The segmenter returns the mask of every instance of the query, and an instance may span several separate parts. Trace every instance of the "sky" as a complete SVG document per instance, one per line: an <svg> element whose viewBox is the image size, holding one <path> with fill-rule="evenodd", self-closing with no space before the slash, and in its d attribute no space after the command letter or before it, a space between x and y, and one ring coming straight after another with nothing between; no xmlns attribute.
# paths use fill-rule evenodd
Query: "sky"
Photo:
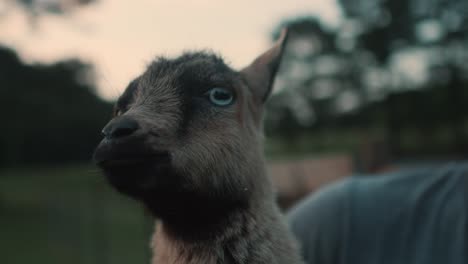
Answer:
<svg viewBox="0 0 468 264"><path fill-rule="evenodd" d="M244 0L230 1L208 0L101 0L80 9L67 16L45 15L40 18L36 27L32 27L24 13L14 6L9 6L0 21L0 43L16 50L24 61L31 63L38 62L51 63L58 60L77 57L94 65L96 72L96 83L99 95L106 99L112 100L119 95L131 79L137 76L154 57L159 55L174 56L186 50L211 49L222 55L232 67L241 67L246 65L270 45L270 33L283 20L297 16L310 15L317 15L325 25L332 28L339 26L341 14L335 0ZM7 7L0 5L0 12Z"/></svg>

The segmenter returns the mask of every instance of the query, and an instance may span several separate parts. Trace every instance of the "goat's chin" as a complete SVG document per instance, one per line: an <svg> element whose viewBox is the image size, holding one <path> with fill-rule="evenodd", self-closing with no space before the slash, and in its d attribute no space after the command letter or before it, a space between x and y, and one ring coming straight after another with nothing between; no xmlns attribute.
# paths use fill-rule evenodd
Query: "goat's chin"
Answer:
<svg viewBox="0 0 468 264"><path fill-rule="evenodd" d="M115 189L124 194L134 198L141 199L149 193L155 192L159 189L172 188L174 185L176 180L169 165L170 164L161 164L151 159L146 160L124 161L112 162L108 162L104 164L99 164L107 180Z"/></svg>
<svg viewBox="0 0 468 264"><path fill-rule="evenodd" d="M171 156L169 152L162 150L156 151L147 145L144 140L136 139L132 138L115 142L110 142L107 140L103 140L96 149L93 158L97 166L100 167L109 183L121 193L137 198L144 196L144 194L151 191L159 186L166 188L174 181L171 170Z"/></svg>
<svg viewBox="0 0 468 264"><path fill-rule="evenodd" d="M210 235L226 227L231 216L237 212L242 211L249 208L249 201L246 196L238 196L225 193L215 194L191 188L177 188L156 188L155 191L148 193L141 199L154 217L158 218L179 237L182 238L191 238L196 237L200 239L206 235Z"/></svg>

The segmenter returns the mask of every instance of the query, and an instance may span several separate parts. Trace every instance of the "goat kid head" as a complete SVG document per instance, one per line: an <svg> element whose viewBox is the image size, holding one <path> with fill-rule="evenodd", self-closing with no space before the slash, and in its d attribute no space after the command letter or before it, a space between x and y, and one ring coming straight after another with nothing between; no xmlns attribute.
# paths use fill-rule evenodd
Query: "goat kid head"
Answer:
<svg viewBox="0 0 468 264"><path fill-rule="evenodd" d="M150 64L144 73L131 82L117 102L113 118L103 129L104 138L94 152L94 160L103 171L110 184L123 193L143 201L156 216L163 218L177 217L192 210L227 210L232 207L246 206L254 194L261 192L268 192L269 183L265 176L262 154L262 107L272 87L274 77L279 65L286 38L285 30L279 40L273 47L258 57L248 66L240 71L236 71L227 66L220 57L208 52L186 53L174 59L158 58Z"/></svg>

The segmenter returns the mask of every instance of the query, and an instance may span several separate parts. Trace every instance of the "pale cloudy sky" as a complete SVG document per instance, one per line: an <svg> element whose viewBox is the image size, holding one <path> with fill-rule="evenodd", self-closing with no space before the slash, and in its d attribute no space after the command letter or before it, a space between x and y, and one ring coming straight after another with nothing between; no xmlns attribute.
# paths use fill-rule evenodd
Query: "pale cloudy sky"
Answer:
<svg viewBox="0 0 468 264"><path fill-rule="evenodd" d="M201 48L209 48L220 53L236 68L248 63L258 54L269 46L269 34L282 19L303 15L316 15L331 27L338 26L341 15L335 0L243 0L231 1L209 0L100 0L96 3L77 11L69 17L45 16L40 19L37 30L33 30L24 14L13 8L0 22L0 44L10 46L17 50L22 58L29 62L51 62L65 58L78 57L95 65L97 72L97 84L101 95L105 98L111 99L116 97L133 77L140 73L148 62L156 55L175 55L185 50Z"/></svg>

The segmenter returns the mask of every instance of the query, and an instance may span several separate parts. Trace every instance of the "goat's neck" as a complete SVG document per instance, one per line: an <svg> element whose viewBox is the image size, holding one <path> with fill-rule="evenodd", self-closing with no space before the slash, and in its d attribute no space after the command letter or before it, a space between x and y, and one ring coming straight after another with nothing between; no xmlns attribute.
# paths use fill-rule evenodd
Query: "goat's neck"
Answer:
<svg viewBox="0 0 468 264"><path fill-rule="evenodd" d="M263 165L251 176L256 178L259 184L251 190L252 194L247 205L229 209L216 217L209 216L209 220L198 214L193 214L185 219L184 223L190 227L175 225L173 219L158 221L152 243L153 257L152 264L216 264L223 263L236 264L247 263L251 264L266 263L276 264L281 263L295 264L300 262L295 244L289 233L275 202L271 184ZM208 225L200 225L200 218L210 221ZM194 227L198 232L194 233Z"/></svg>
<svg viewBox="0 0 468 264"><path fill-rule="evenodd" d="M266 199L246 209L235 212L228 216L228 220L221 229L211 236L200 239L196 238L185 239L172 232L170 225L161 220L157 224L152 243L153 257L152 264L209 264L228 263L232 264L247 263L253 264L258 263L300 263L296 258L290 258L289 253L296 253L295 246L282 220L278 209L272 199ZM189 224L190 219L186 219Z"/></svg>
<svg viewBox="0 0 468 264"><path fill-rule="evenodd" d="M215 252L211 252L214 248L210 249L201 245L197 245L194 243L185 242L177 239L170 235L165 228L164 223L160 222L156 225L156 230L153 236L152 245L153 257L152 264L159 264L163 263L172 264L200 264L204 263L209 264L216 264L216 256Z"/></svg>
<svg viewBox="0 0 468 264"><path fill-rule="evenodd" d="M245 211L231 216L229 222L221 232L211 239L195 240L184 240L172 235L170 230L164 222L158 222L152 243L153 257L152 264L160 264L164 263L173 264L195 264L240 263L275 263L275 252L265 252L265 249L272 249L276 247L269 244L276 240L288 243L290 242L287 233L282 228L284 223L281 223L279 214L272 203L270 208L259 208L254 211ZM254 256L260 249L263 250L264 256Z"/></svg>

